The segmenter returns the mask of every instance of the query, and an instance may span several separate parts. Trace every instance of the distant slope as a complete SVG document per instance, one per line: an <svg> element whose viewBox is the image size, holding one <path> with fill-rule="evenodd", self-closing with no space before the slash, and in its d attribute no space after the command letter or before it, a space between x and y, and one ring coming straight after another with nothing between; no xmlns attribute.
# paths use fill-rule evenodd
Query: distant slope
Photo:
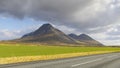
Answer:
<svg viewBox="0 0 120 68"><path fill-rule="evenodd" d="M43 24L40 28L33 32L29 33L25 35L20 39L18 40L25 42L34 42L47 43L57 44L57 43L61 44L60 43L72 44L76 44L77 42L73 39L65 34L61 31L55 28L50 24Z"/></svg>
<svg viewBox="0 0 120 68"><path fill-rule="evenodd" d="M79 41L82 42L86 43L88 45L98 46L102 46L104 45L99 42L95 40L89 36L85 34L82 34L78 36L79 35L74 34L70 34L67 36L69 36L74 39Z"/></svg>

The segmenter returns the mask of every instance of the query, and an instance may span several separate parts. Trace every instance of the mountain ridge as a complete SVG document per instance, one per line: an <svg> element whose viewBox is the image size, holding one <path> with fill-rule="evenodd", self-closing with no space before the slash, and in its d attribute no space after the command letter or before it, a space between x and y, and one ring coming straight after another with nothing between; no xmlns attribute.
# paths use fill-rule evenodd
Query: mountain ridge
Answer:
<svg viewBox="0 0 120 68"><path fill-rule="evenodd" d="M77 44L77 42L73 39L65 34L61 31L53 27L51 24L47 23L48 24L44 24L38 29L33 32L26 34L23 36L22 37L20 40L30 42L38 42L51 43L56 43L57 42L62 43L73 44Z"/></svg>
<svg viewBox="0 0 120 68"><path fill-rule="evenodd" d="M79 41L82 42L86 43L88 45L99 46L103 46L103 44L97 41L88 35L87 34L83 34L77 35L73 33L72 33L67 36L69 36L74 39Z"/></svg>
<svg viewBox="0 0 120 68"><path fill-rule="evenodd" d="M56 28L51 25L52 24L46 23L48 24L44 24L36 30L30 33L24 35L19 39L17 39L17 41L22 42L26 42L35 43L33 42L37 43L41 43L52 44L60 44L58 45L63 44L71 44L80 45L78 46L82 45L89 46L87 45L97 46L101 46L103 45L99 42L95 40L89 36L85 34L77 35L73 33L68 35L67 35L63 32Z"/></svg>

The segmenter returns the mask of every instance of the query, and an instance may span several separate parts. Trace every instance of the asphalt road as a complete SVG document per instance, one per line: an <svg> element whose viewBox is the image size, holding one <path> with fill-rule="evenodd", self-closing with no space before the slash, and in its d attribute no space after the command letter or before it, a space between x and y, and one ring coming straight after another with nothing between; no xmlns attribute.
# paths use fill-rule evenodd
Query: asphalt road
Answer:
<svg viewBox="0 0 120 68"><path fill-rule="evenodd" d="M113 53L109 54L97 55L88 56L80 57L65 59L56 60L46 61L38 61L34 62L22 63L14 64L4 65L0 65L0 68L120 68L120 53Z"/></svg>

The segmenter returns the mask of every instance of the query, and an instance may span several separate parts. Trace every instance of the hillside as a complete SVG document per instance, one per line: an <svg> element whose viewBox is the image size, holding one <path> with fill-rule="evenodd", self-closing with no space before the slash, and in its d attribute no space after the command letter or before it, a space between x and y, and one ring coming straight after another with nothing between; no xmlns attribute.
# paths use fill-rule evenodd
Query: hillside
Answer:
<svg viewBox="0 0 120 68"><path fill-rule="evenodd" d="M33 32L26 34L20 39L19 40L23 42L37 42L44 43L55 44L59 44L57 43L62 44L76 44L77 42L73 39L65 34L61 31L55 28L50 24L43 24L41 27Z"/></svg>
<svg viewBox="0 0 120 68"><path fill-rule="evenodd" d="M91 37L85 34L78 35L74 34L70 34L67 36L69 36L74 39L79 41L82 42L86 43L87 45L98 46L103 46L103 44L97 41Z"/></svg>
<svg viewBox="0 0 120 68"><path fill-rule="evenodd" d="M36 43L51 44L64 45L68 44L71 45L69 44L73 45L73 44L77 45L81 46L79 45L86 46L102 46L104 45L99 42L95 40L89 36L85 34L78 35L74 34L71 34L67 35L58 29L54 27L50 24L49 23L47 24L43 24L41 27L34 31L30 33L24 35L19 39L13 40L19 42Z"/></svg>

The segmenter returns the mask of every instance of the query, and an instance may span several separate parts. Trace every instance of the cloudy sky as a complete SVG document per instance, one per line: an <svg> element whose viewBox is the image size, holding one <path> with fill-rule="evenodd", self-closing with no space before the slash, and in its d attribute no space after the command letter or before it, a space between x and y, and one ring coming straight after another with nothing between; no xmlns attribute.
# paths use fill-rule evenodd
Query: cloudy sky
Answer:
<svg viewBox="0 0 120 68"><path fill-rule="evenodd" d="M120 45L120 4L120 0L0 0L0 40L6 40L11 39L18 38L25 34L35 30L45 23L49 23L53 24L56 28L58 28L67 34L71 33L82 34L80 33L85 33L89 35L95 39L107 45Z"/></svg>

